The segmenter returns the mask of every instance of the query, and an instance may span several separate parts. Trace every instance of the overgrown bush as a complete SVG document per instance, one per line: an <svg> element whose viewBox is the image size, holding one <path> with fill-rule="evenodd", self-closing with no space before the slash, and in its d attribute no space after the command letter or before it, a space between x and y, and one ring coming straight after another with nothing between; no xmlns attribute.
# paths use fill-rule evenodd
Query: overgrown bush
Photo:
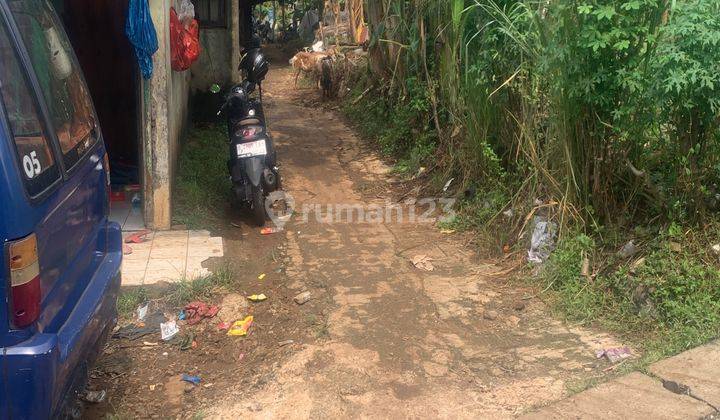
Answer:
<svg viewBox="0 0 720 420"><path fill-rule="evenodd" d="M572 236L563 241L542 270L541 277L559 309L572 321L588 324L598 323L627 337L630 341L644 345L652 357L673 353L702 343L720 334L720 267L717 262L717 256L708 254L706 240L717 235L717 227L698 237L687 237L677 225L672 225L667 231L646 232L646 236L639 238L646 253L627 258L598 248L593 239L583 234ZM594 270L582 274L584 259L589 259Z"/></svg>
<svg viewBox="0 0 720 420"><path fill-rule="evenodd" d="M427 97L427 88L416 80L410 79L406 84L408 90L406 95L391 100L382 94L375 92L362 97L360 101L347 103L344 109L345 113L352 119L358 129L365 137L376 140L385 155L399 160L396 167L400 172L412 173L417 171L421 165L432 157L436 148L437 138L435 131L428 123L429 101ZM373 87L368 85L366 78L355 85L352 98Z"/></svg>
<svg viewBox="0 0 720 420"><path fill-rule="evenodd" d="M517 201L533 202L526 197L537 197L555 205L555 215L563 225L589 226L597 222L624 223L660 219L695 223L717 208L720 77L720 0L566 0L547 2L536 0L456 0L444 2L393 0L368 6L372 36L370 59L371 79L388 93L376 98L375 109L383 109L382 102L393 112L385 116L398 118L403 124L384 129L380 137L383 149L396 155L409 154L415 142L427 140L417 134L434 129L438 141L432 158L447 173L460 177L466 184L482 185L486 191L505 188ZM412 109L412 118L405 114L412 97L424 96L426 107ZM418 96L418 85L427 91Z"/></svg>

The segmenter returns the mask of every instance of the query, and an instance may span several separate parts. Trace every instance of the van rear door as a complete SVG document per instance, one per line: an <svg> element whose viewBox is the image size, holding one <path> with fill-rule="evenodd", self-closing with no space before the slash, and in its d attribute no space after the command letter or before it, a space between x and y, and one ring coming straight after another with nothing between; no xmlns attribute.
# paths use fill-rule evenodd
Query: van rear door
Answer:
<svg viewBox="0 0 720 420"><path fill-rule="evenodd" d="M31 329L46 332L56 332L64 324L97 268L105 253L104 223L108 215L107 175L103 157L105 153L91 100L84 79L66 35L49 2L45 0L8 0L7 5L8 24L16 36L15 41L21 72L26 81L27 97L36 98L42 135L32 137L31 141L13 131L14 144L17 150L16 173L21 179L26 195L18 195L11 201L16 222L9 230L9 238L18 239L34 234L36 238L40 272L41 314ZM58 181L48 181L36 187L33 183L44 177L48 167L57 168L48 178L60 177ZM3 92L3 100L7 103L13 101Z"/></svg>

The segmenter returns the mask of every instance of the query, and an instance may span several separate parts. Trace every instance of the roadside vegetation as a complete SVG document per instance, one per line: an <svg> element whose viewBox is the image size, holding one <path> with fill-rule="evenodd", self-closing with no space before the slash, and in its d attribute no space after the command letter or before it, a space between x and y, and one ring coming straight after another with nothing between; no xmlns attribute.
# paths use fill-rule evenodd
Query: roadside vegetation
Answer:
<svg viewBox="0 0 720 420"><path fill-rule="evenodd" d="M223 293L236 292L238 280L228 266L220 266L208 275L193 279L184 279L160 289L140 287L130 288L122 292L118 299L118 312L121 317L127 319L133 318L138 307L150 300L161 300L174 307L182 307L193 301L210 301Z"/></svg>
<svg viewBox="0 0 720 420"><path fill-rule="evenodd" d="M456 0L439 2L390 0L367 3L371 39L367 66L349 78L352 90L344 104L345 114L396 163L396 170L409 178L425 171L435 189L454 177L461 215L447 227L485 232L496 252L527 252L535 220L551 221L557 227L556 248L533 278L544 299L552 302L558 313L577 323L602 325L643 349L647 361L694 346L720 335L720 246L720 191L720 0L564 0L553 2L530 0Z"/></svg>
<svg viewBox="0 0 720 420"><path fill-rule="evenodd" d="M173 224L183 225L190 229L211 229L217 227L231 200L230 190L227 180L227 136L225 127L220 124L197 124L189 130L186 142L182 147L180 155L173 197Z"/></svg>

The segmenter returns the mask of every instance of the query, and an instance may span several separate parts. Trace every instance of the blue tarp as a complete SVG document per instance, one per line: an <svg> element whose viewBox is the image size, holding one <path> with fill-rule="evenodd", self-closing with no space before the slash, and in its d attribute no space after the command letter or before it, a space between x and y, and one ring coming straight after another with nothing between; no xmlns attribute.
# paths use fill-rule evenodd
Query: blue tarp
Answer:
<svg viewBox="0 0 720 420"><path fill-rule="evenodd" d="M129 5L125 29L126 34L131 43L134 47L135 52L142 75L146 80L151 78L153 70L152 56L158 49L158 44L156 31L149 11L148 0L130 0Z"/></svg>

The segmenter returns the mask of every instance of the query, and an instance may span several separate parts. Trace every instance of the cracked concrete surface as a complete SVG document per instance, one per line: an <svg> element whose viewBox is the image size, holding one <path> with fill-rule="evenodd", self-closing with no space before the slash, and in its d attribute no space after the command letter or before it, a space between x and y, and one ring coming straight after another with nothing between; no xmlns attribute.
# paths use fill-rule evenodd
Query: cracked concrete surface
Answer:
<svg viewBox="0 0 720 420"><path fill-rule="evenodd" d="M632 373L549 406L541 410L524 416L525 419L558 419L611 418L664 419L693 418L697 419L717 418L720 399L720 342L716 341L653 364L647 369L653 377L638 372Z"/></svg>

